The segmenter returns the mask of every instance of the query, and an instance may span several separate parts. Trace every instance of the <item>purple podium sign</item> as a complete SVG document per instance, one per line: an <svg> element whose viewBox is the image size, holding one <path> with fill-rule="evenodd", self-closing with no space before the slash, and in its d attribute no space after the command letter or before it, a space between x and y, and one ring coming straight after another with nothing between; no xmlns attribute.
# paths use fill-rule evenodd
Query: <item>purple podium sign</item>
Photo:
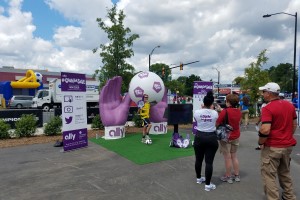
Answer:
<svg viewBox="0 0 300 200"><path fill-rule="evenodd" d="M63 143L64 151L74 150L75 149L85 147L88 145L87 121L86 104L86 81L85 74L81 74L61 72L61 80L62 102L62 109L63 131Z"/></svg>
<svg viewBox="0 0 300 200"><path fill-rule="evenodd" d="M68 131L64 131L63 134L63 141L64 151L74 150L75 149L85 147L88 145L87 128L83 128L85 129L80 129Z"/></svg>

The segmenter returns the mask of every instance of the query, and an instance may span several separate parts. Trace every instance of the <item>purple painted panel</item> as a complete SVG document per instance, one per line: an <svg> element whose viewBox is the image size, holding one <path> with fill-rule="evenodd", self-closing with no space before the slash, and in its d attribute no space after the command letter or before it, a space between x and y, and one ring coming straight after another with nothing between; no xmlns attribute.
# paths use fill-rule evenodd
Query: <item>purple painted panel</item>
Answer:
<svg viewBox="0 0 300 200"><path fill-rule="evenodd" d="M213 84L212 82L196 81L194 83L193 94L201 94L206 95L207 92L213 90Z"/></svg>
<svg viewBox="0 0 300 200"><path fill-rule="evenodd" d="M83 128L85 129L79 129L75 130L65 131L63 133L63 143L64 151L67 151L79 148L85 147L88 145L87 128Z"/></svg>
<svg viewBox="0 0 300 200"><path fill-rule="evenodd" d="M69 73L65 72L61 72L61 91L74 91L85 92L86 90L86 79L85 74Z"/></svg>

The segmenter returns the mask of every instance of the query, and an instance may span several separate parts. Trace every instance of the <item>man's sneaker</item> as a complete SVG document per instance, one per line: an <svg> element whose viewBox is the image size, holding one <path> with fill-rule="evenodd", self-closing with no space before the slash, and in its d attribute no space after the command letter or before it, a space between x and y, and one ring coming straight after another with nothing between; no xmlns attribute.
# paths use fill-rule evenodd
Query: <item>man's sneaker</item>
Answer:
<svg viewBox="0 0 300 200"><path fill-rule="evenodd" d="M147 140L151 140L151 139L148 134L147 136L146 134L145 139Z"/></svg>
<svg viewBox="0 0 300 200"><path fill-rule="evenodd" d="M202 178L197 178L196 182L197 184L201 184L205 182L206 178L205 180L205 177L200 177Z"/></svg>
<svg viewBox="0 0 300 200"><path fill-rule="evenodd" d="M224 182L226 182L230 184L234 183L233 182L232 177L230 176L223 175L225 176L220 177L220 180Z"/></svg>
<svg viewBox="0 0 300 200"><path fill-rule="evenodd" d="M238 175L233 175L234 181L236 182L240 182L240 176Z"/></svg>
<svg viewBox="0 0 300 200"><path fill-rule="evenodd" d="M141 140L142 143L146 143L146 138L142 138L142 142Z"/></svg>
<svg viewBox="0 0 300 200"><path fill-rule="evenodd" d="M211 183L209 184L211 185L205 185L205 191L215 190L216 189L216 185L215 185Z"/></svg>

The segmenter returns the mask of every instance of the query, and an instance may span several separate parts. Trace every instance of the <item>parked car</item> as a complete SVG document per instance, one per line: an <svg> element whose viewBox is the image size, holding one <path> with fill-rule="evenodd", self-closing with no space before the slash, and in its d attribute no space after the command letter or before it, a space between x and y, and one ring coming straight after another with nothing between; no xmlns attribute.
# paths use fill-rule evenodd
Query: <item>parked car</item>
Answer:
<svg viewBox="0 0 300 200"><path fill-rule="evenodd" d="M225 108L226 106L226 96L220 96L216 98L215 97L215 102L220 105L221 108Z"/></svg>
<svg viewBox="0 0 300 200"><path fill-rule="evenodd" d="M8 104L8 108L19 108L17 109L24 108L31 108L32 106L33 100L33 96L23 95L16 95L14 96L10 99Z"/></svg>

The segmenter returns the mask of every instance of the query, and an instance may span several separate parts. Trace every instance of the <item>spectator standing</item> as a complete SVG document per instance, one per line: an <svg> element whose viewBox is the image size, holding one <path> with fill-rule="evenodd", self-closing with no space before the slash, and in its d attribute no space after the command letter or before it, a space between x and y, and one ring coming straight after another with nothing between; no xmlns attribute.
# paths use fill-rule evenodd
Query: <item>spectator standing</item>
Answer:
<svg viewBox="0 0 300 200"><path fill-rule="evenodd" d="M264 189L265 194L268 200L278 199L295 200L296 198L293 189L292 179L290 173L290 163L291 157L290 157L293 147L297 143L294 137L294 133L297 127L296 115L295 108L288 102L284 100L280 100L279 96L280 86L276 83L272 82L267 84L264 86L258 88L262 91L264 99L269 102L262 110L262 125L258 133L259 137L258 142L259 145L263 146L261 153L261 172ZM282 190L282 195L280 198L279 190L277 184L276 176L277 176Z"/></svg>
<svg viewBox="0 0 300 200"><path fill-rule="evenodd" d="M186 104L186 97L184 95L181 99L181 104Z"/></svg>
<svg viewBox="0 0 300 200"><path fill-rule="evenodd" d="M243 93L240 97L240 109L242 113L242 118L244 121L244 128L248 128L247 127L249 123L249 110L250 102L249 97L246 93L246 91L243 91Z"/></svg>
<svg viewBox="0 0 300 200"><path fill-rule="evenodd" d="M176 104L177 103L177 99L176 94L173 98L173 104Z"/></svg>
<svg viewBox="0 0 300 200"><path fill-rule="evenodd" d="M237 150L239 145L240 129L241 113L238 107L239 105L239 98L237 95L233 94L228 94L226 97L226 107L228 108L223 109L219 115L219 116L216 123L217 126L223 123L225 119L226 112L227 112L228 118L228 122L233 128L233 130L230 135L228 142L222 141L220 141L220 150L223 155L225 163L225 175L220 178L223 182L227 182L231 184L233 183L233 180L237 182L241 181L240 180L239 167L239 162L237 156Z"/></svg>
<svg viewBox="0 0 300 200"><path fill-rule="evenodd" d="M215 131L216 131L216 121L218 117L218 113L212 109L212 105L214 101L214 96L213 98L212 92L208 92L206 96L204 97L203 101L204 105L202 109L195 110L194 117L197 124L196 128L197 130L194 141L195 161L195 168L197 180L195 181L199 184L205 181L205 191L208 191L216 189L216 187L212 182L211 184L211 179L213 171L213 163L216 152L218 148L218 143ZM201 177L201 173L202 163L205 157L205 177Z"/></svg>
<svg viewBox="0 0 300 200"><path fill-rule="evenodd" d="M192 98L191 97L187 97L187 103L192 103Z"/></svg>
<svg viewBox="0 0 300 200"><path fill-rule="evenodd" d="M292 102L295 108L298 109L298 94L296 91L294 97L292 100Z"/></svg>

